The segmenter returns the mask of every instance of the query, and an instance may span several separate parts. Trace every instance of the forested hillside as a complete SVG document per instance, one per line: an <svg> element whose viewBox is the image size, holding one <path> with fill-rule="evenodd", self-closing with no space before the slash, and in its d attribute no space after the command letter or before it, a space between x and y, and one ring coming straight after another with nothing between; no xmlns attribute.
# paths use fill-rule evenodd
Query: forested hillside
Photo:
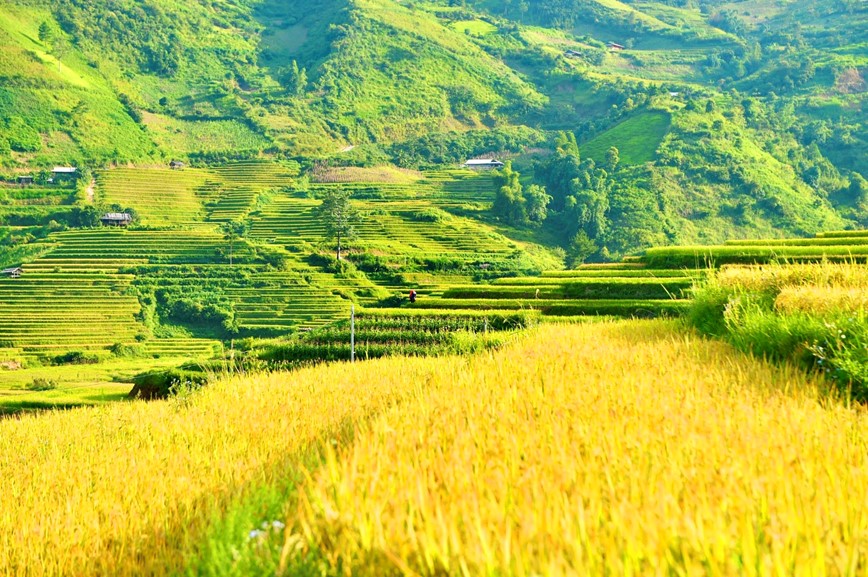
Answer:
<svg viewBox="0 0 868 577"><path fill-rule="evenodd" d="M614 257L652 244L720 241L730 237L811 233L868 223L865 104L868 51L868 9L858 0L633 1L603 0L469 0L463 1L329 0L322 2L263 0L172 2L165 0L9 0L0 11L0 162L13 174L55 164L109 165L163 163L175 158L199 164L266 156L348 165L396 164L408 168L429 168L483 154L512 157L520 187L543 186L553 201L546 214L526 215L526 193L513 187L496 205L491 217L540 241L562 245L574 259ZM562 138L573 139L577 146L564 148Z"/></svg>

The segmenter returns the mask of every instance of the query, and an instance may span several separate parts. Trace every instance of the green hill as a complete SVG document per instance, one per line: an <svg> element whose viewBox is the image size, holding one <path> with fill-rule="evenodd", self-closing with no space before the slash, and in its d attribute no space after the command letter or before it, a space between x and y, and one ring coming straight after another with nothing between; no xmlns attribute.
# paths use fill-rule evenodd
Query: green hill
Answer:
<svg viewBox="0 0 868 577"><path fill-rule="evenodd" d="M0 160L9 178L56 164L81 164L93 169L126 163L150 165L180 159L200 165L252 159L295 158L307 166L376 166L392 163L407 168L437 168L482 155L514 155L525 184L545 184L537 161L554 152L559 132L575 135L581 157L598 165L581 169L603 196L601 228L582 225L595 249L587 258L608 259L656 244L721 241L742 236L804 234L866 223L866 131L864 119L867 11L862 3L753 0L741 2L623 2L616 0L528 0L518 3L423 1L409 5L393 0L331 0L314 6L299 0L242 0L228 4L178 6L163 0L104 2L53 0L44 4L13 0L0 12ZM167 202L159 209L164 223L194 222L224 205L234 217L244 217L257 195L234 184L235 198L212 199L214 180L160 193ZM556 200L543 226L516 234L569 250L578 228ZM136 208L134 186L125 192L107 181L105 201ZM613 147L620 162L599 173ZM157 214L146 207L142 215L147 223Z"/></svg>

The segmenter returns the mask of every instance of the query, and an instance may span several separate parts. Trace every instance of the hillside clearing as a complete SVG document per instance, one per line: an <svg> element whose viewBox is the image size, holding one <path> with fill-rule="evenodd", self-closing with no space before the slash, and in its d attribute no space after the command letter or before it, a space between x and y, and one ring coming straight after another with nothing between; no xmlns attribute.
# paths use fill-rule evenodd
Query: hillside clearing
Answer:
<svg viewBox="0 0 868 577"><path fill-rule="evenodd" d="M660 111L649 111L632 117L597 136L580 147L584 156L591 158L600 164L606 160L606 154L610 147L615 147L619 149L621 163L625 165L635 165L654 160L656 151L669 129L670 123L670 114Z"/></svg>

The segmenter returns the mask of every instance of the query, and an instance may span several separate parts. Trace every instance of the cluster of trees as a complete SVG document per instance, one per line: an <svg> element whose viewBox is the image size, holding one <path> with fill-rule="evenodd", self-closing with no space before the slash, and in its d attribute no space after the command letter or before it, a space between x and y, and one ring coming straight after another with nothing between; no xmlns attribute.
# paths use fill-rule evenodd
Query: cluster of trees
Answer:
<svg viewBox="0 0 868 577"><path fill-rule="evenodd" d="M600 244L610 225L608 214L613 183L610 174L618 167L618 149L613 147L608 151L606 167L598 167L593 159L582 160L574 133L560 133L555 154L545 162L538 163L535 169L535 178L543 183L552 198L553 217L557 220L569 261L573 264L579 263L599 252L601 248Z"/></svg>
<svg viewBox="0 0 868 577"><path fill-rule="evenodd" d="M575 134L561 132L558 138L555 155L534 165L534 183L524 187L519 175L508 161L503 170L493 173L496 195L492 210L499 219L514 226L545 225L559 237L566 252L569 264L576 265L593 256L605 256L603 245L611 224L609 217L610 203L615 183L612 176L619 166L619 150L613 146L607 152L606 161L599 166L593 159L581 159Z"/></svg>
<svg viewBox="0 0 868 577"><path fill-rule="evenodd" d="M527 147L531 147L544 142L545 138L541 132L525 127L516 127L490 130L475 130L464 132L434 133L404 142L394 144L388 147L388 153L400 167L415 167L426 165L454 164L484 153L494 151L517 152Z"/></svg>
<svg viewBox="0 0 868 577"><path fill-rule="evenodd" d="M277 72L278 79L291 96L302 96L306 89L308 84L308 76L306 68L299 66L297 61L293 60L289 66L280 68Z"/></svg>
<svg viewBox="0 0 868 577"><path fill-rule="evenodd" d="M531 224L540 224L546 220L548 213L548 206L551 200L544 187L537 184L533 184L525 188L520 181L520 174L512 169L512 162L507 162L503 170L497 171L494 175L496 194L492 212L504 221L514 226L523 226Z"/></svg>
<svg viewBox="0 0 868 577"><path fill-rule="evenodd" d="M168 13L156 2L119 2L106 3L87 0L52 0L54 16L61 27L79 46L91 41L104 49L109 47L113 52L126 57L143 71L150 72L163 76L173 76L180 68L183 58L184 36L177 22L177 13Z"/></svg>

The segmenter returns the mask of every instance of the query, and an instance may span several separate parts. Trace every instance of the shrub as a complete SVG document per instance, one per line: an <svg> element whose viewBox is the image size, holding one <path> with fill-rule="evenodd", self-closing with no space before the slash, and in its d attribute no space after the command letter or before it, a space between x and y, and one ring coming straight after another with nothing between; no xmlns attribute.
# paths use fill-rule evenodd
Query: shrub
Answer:
<svg viewBox="0 0 868 577"><path fill-rule="evenodd" d="M27 390L34 391L44 391L53 390L57 388L57 383L53 380L45 378L36 378L26 386Z"/></svg>
<svg viewBox="0 0 868 577"><path fill-rule="evenodd" d="M98 354L90 352L78 351L72 351L52 357L52 364L56 365L77 364L95 364L100 362L100 358Z"/></svg>
<svg viewBox="0 0 868 577"><path fill-rule="evenodd" d="M110 347L111 353L118 357L137 357L142 355L145 349L140 345L134 345L122 343L116 343Z"/></svg>
<svg viewBox="0 0 868 577"><path fill-rule="evenodd" d="M129 394L129 398L148 400L166 398L170 396L173 389L181 385L188 387L200 387L209 381L209 375L202 371L177 368L168 370L148 372L137 375L133 378L134 387Z"/></svg>

